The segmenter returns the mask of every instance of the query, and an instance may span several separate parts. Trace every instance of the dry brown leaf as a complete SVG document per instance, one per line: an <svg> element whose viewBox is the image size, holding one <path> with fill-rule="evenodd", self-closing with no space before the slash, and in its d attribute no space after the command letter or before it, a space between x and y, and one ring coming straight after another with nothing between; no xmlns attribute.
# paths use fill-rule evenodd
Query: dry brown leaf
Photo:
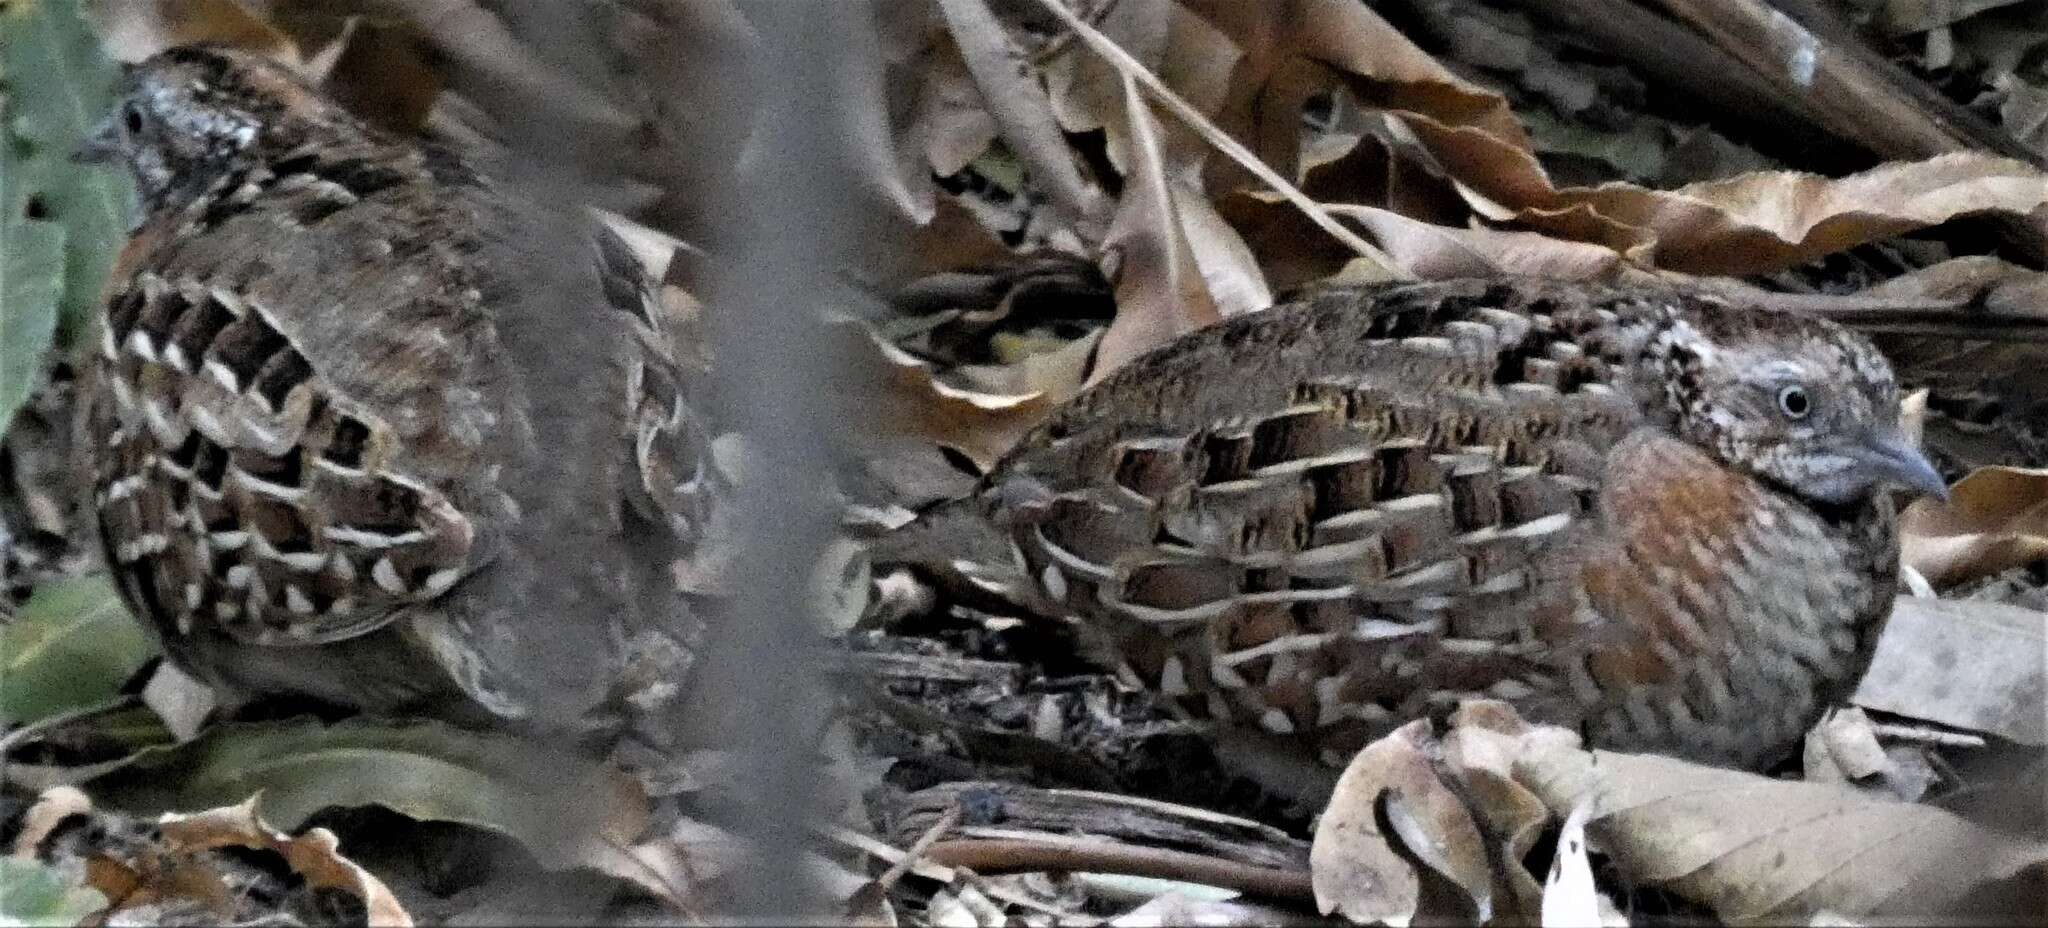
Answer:
<svg viewBox="0 0 2048 928"><path fill-rule="evenodd" d="M1605 246L1550 237L1527 232L1448 228L1420 222L1387 210L1370 207L1329 205L1329 213L1351 219L1372 232L1376 241L1405 270L1422 279L1501 275L1583 280L1607 277L1624 271L1624 255Z"/></svg>
<svg viewBox="0 0 2048 928"><path fill-rule="evenodd" d="M1185 187L1165 160L1158 123L1134 82L1124 76L1125 103L1132 148L1132 165L1119 206L1102 246L1105 274L1114 284L1118 313L1098 347L1090 383L1098 381L1123 363L1188 332L1219 320L1221 315L1195 258L1181 216L1180 200L1200 198L1200 193Z"/></svg>
<svg viewBox="0 0 2048 928"><path fill-rule="evenodd" d="M1615 184L1560 192L1562 200L1589 205L1599 214L1651 232L1657 238L1659 266L1701 274L1736 274L1775 270L1871 241L1936 224L1967 213L1990 211L2027 215L2048 203L2048 176L2022 161L1963 151L1914 162L1888 164L1838 180L1794 172L1764 172L1690 185L1668 193Z"/></svg>
<svg viewBox="0 0 2048 928"><path fill-rule="evenodd" d="M1305 151L1300 185L1305 193L1323 203L1376 206L1434 225L1463 226L1472 214L1453 181L1434 165L1433 159L1405 133L1392 129L1383 115L1367 120L1367 131L1354 135L1334 132L1318 142L1317 147L1327 146L1327 152Z"/></svg>
<svg viewBox="0 0 2048 928"><path fill-rule="evenodd" d="M1995 257L1985 256L1966 256L1945 261L1900 275L1865 289L1861 295L1882 298L1952 301L1962 304L1981 302L1986 308L2003 313L2041 312L2048 307L2048 275Z"/></svg>
<svg viewBox="0 0 2048 928"><path fill-rule="evenodd" d="M1909 506L1902 518L1903 560L1938 586L1994 574L2012 567L2048 560L2048 470L1993 466L1978 468L1951 487L1949 500L1944 502L1922 499Z"/></svg>
<svg viewBox="0 0 2048 928"><path fill-rule="evenodd" d="M1310 97L1342 85L1351 87L1360 99L1390 109L1432 113L1452 124L1465 125L1527 146L1526 136L1503 99L1455 76L1363 4L1341 0L1306 0L1296 3L1243 3L1236 0L1183 0L1185 5L1203 17L1245 52L1216 121L1234 136L1247 141L1261 158L1287 176L1295 175L1299 151L1301 104ZM1212 189L1221 193L1246 188L1241 170L1219 162L1211 167Z"/></svg>
<svg viewBox="0 0 2048 928"><path fill-rule="evenodd" d="M937 273L965 268L1008 265L1016 261L1016 254L953 196L937 196L930 214L924 217L906 217L900 237L904 242L891 263L870 262L864 269L877 283L886 286L924 277Z"/></svg>
<svg viewBox="0 0 2048 928"><path fill-rule="evenodd" d="M1108 212L1109 203L1101 191L1081 178L1071 150L1063 137L1050 99L1034 73L1023 65L1021 54L984 0L937 0L965 65L981 92L982 101L1012 152L1028 167L1034 184L1046 191L1052 203L1066 213L1064 224L1092 230ZM1082 239L1093 241L1097 236L1083 230Z"/></svg>
<svg viewBox="0 0 2048 928"><path fill-rule="evenodd" d="M152 3L138 3L131 0L87 0L80 7L92 25L109 57L123 62L138 62L157 52L176 45L209 42L250 50L296 65L300 63L302 50L290 37L232 0L164 0Z"/></svg>
<svg viewBox="0 0 2048 928"><path fill-rule="evenodd" d="M88 885L108 900L108 908L96 917L119 924L125 919L161 917L166 905L204 911L221 918L235 912L247 887L230 886L228 865L213 852L231 848L273 853L283 861L291 879L313 888L337 890L362 902L370 925L411 926L411 917L378 877L340 855L336 836L325 828L313 828L296 837L277 832L258 818L255 797L239 805L190 814L163 814L152 832L141 832L131 823L102 823L97 837L68 850L46 849L44 840L59 822L70 817L99 815L88 798L72 786L49 789L22 816L23 827L11 854L20 859L33 859L40 849L56 853L77 852L85 857L77 862Z"/></svg>
<svg viewBox="0 0 2048 928"><path fill-rule="evenodd" d="M905 79L916 81L918 98L911 123L902 135L906 145L921 147L933 174L946 178L959 173L985 152L998 133L995 119L983 105L982 96L956 46L949 43L935 43L905 71Z"/></svg>
<svg viewBox="0 0 2048 928"><path fill-rule="evenodd" d="M1898 600L1869 668L1851 699L1856 705L1998 737L2034 747L2048 746L2048 684L2043 683L2048 671L2048 613L1993 603L1903 597Z"/></svg>
<svg viewBox="0 0 2048 928"><path fill-rule="evenodd" d="M1131 172L1130 136L1124 110L1122 77L1112 64L1070 37L1064 37L1059 53L1042 64L1049 98L1062 130L1074 134L1103 131L1107 158L1119 173ZM1169 20L1177 6L1172 0L1137 0L1110 4L1092 25L1146 68L1157 72L1168 41ZM1216 61L1227 72L1228 57ZM1236 53L1225 45L1231 58Z"/></svg>
<svg viewBox="0 0 2048 928"><path fill-rule="evenodd" d="M2048 857L2039 844L1978 827L1945 810L1880 798L1833 785L1776 780L1742 772L1703 767L1666 757L1551 748L1529 751L1516 765L1518 776L1556 812L1592 798L1600 812L1592 827L1597 843L1632 880L1661 886L1708 905L1730 923L1785 923L1825 910L1855 917L1956 918L1987 897L1972 895Z"/></svg>
<svg viewBox="0 0 2048 928"><path fill-rule="evenodd" d="M1603 900L1596 888L1588 855L1585 826L1592 808L1590 803L1582 803L1567 814L1560 833L1550 872L1544 887L1541 917L1543 928L1559 928L1615 924L1603 918ZM1627 920L1621 919L1617 925L1626 928Z"/></svg>
<svg viewBox="0 0 2048 928"><path fill-rule="evenodd" d="M1782 172L1755 173L1663 192L1621 182L1592 188L1559 188L1548 178L1504 98L1456 78L1362 5L1332 2L1291 5L1282 13L1272 4L1189 3L1247 51L1230 100L1217 119L1235 134L1250 139L1266 161L1291 171L1299 151L1297 120L1301 101L1341 86L1366 106L1382 108L1409 128L1482 216L1548 234L1607 245L1637 260L1694 273L1754 273L1782 267L1977 211L2029 215L2048 203L2048 178L2022 162L1975 153L1954 153L1919 162L1886 165L1840 180ZM1249 186L1232 174L1216 188L1222 195Z"/></svg>
<svg viewBox="0 0 2048 928"><path fill-rule="evenodd" d="M1394 786L1468 797L1490 840L1501 840L1497 825L1523 813L1503 815L1499 800L1514 793L1476 789L1509 758L1514 787L1540 799L1553 821L1590 806L1589 835L1628 886L1658 886L1707 905L1729 923L1792 923L1823 911L1855 919L2012 917L2048 890L2048 844L2018 832L1990 832L1945 810L1902 802L1836 785L1784 781L1662 757L1583 750L1576 734L1564 728L1527 724L1502 702L1475 699L1460 706L1442 743L1433 743L1426 723L1416 722L1368 746L1347 771L1318 830L1311 860L1319 902L1359 921L1408 919L1416 910L1414 873L1393 850L1377 823L1394 817L1372 803ZM1529 884L1525 875L1496 891L1496 908L1509 920L1536 918L1529 900L1503 894ZM1511 840L1498 853L1509 862L1520 860ZM1458 778L1456 794L1435 778L1441 773Z"/></svg>
<svg viewBox="0 0 2048 928"><path fill-rule="evenodd" d="M1512 275L1581 280L1603 279L1634 273L1621 254L1604 246L1555 238L1528 232L1448 227L1422 222L1385 209L1360 205L1331 205L1328 212L1364 227L1401 270L1425 280L1473 276ZM1253 250L1275 289L1283 290L1332 276L1351 258L1349 251L1323 237L1295 210L1267 193L1240 193L1225 200L1219 208Z"/></svg>
<svg viewBox="0 0 2048 928"><path fill-rule="evenodd" d="M157 825L170 854L188 854L224 848L242 848L271 851L284 859L294 875L315 887L338 889L362 900L372 925L410 926L413 920L390 892L373 874L340 855L336 835L324 828L313 828L294 838L264 825L256 813L257 798L253 797L241 805L186 815L166 814Z"/></svg>
<svg viewBox="0 0 2048 928"><path fill-rule="evenodd" d="M953 387L936 380L930 366L882 340L866 325L846 319L833 324L842 343L837 356L846 359L850 396L843 398L850 410L856 410L873 432L937 443L960 451L985 469L1048 413L1052 403L1044 394L998 395Z"/></svg>
<svg viewBox="0 0 2048 928"><path fill-rule="evenodd" d="M1125 79L1144 88L1148 97L1173 113L1181 125L1226 155L1228 162L1259 180L1263 189L1283 194L1327 234L1353 250L1360 258L1384 266L1388 263L1376 248L1324 213L1320 206L1306 197L1293 183L1170 87L1137 60L1057 0L1036 0L1038 7L1061 20L1095 53L1114 65ZM1394 275L1390 267L1382 273Z"/></svg>
<svg viewBox="0 0 2048 928"><path fill-rule="evenodd" d="M1418 872L1395 848L1395 841L1466 890L1479 917L1487 918L1492 908L1491 882L1483 841L1473 818L1449 787L1439 780L1425 751L1432 734L1428 721L1418 719L1366 747L1352 759L1340 779L1317 826L1310 854L1310 869L1319 911L1339 914L1360 924L1384 921L1404 925L1418 910L1422 888ZM1379 825L1384 814L1398 835L1385 834Z"/></svg>
<svg viewBox="0 0 2048 928"><path fill-rule="evenodd" d="M1227 93L1232 67L1242 53L1229 38L1174 0L1134 0L1112 4L1095 27L1199 112L1213 115ZM1068 40L1044 66L1045 77L1062 126L1068 133L1103 132L1105 152L1112 166L1122 173L1130 171L1130 142L1123 107L1120 77L1115 65L1090 51L1083 42ZM1163 128L1170 163L1197 163L1205 145L1194 132L1175 123Z"/></svg>

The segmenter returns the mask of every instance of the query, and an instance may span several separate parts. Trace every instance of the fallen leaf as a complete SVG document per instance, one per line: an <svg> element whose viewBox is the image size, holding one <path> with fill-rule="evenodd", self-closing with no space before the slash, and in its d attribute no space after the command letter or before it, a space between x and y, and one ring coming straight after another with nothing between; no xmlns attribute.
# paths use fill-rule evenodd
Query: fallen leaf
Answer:
<svg viewBox="0 0 2048 928"><path fill-rule="evenodd" d="M993 117L1002 138L1029 169L1035 184L1045 190L1054 204L1066 212L1065 224L1093 228L1108 211L1108 199L1080 175L1043 86L1029 69L1022 66L1021 54L984 0L936 0L963 59L981 92L983 104ZM1096 235L1083 231L1083 240L1094 240Z"/></svg>
<svg viewBox="0 0 2048 928"><path fill-rule="evenodd" d="M86 919L107 907L106 896L83 884L79 874L67 874L35 861L6 857L0 859L0 924L65 926L86 924Z"/></svg>
<svg viewBox="0 0 2048 928"><path fill-rule="evenodd" d="M1327 212L1366 229L1399 269L1421 279L1508 275L1585 280L1609 278L1634 272L1622 254L1608 247L1518 231L1448 227L1423 222L1386 209L1354 204L1327 205ZM1306 219L1271 193L1243 193L1226 199L1219 208L1253 250L1275 289L1284 290L1331 277L1351 259L1349 250L1321 236Z"/></svg>
<svg viewBox="0 0 2048 928"><path fill-rule="evenodd" d="M379 805L416 820L457 822L506 834L527 848L542 865L555 869L582 865L597 854L632 845L646 826L646 797L624 772L574 756L566 746L541 744L500 733L474 732L435 722L356 718L329 726L305 719L283 722L216 726L180 746L142 751L125 766L89 781L88 788L105 803L136 812L216 807L261 793L265 817L290 831L324 808Z"/></svg>
<svg viewBox="0 0 2048 928"><path fill-rule="evenodd" d="M1557 814L1590 800L1597 804L1590 834L1627 880L1658 886L1712 907L1722 919L1735 924L1794 922L1824 910L1856 918L1959 919L1996 897L1985 888L2004 881L2038 879L2025 873L2048 855L2037 842L1981 828L1942 809L1888 799L1834 785L1777 780L1743 772L1699 766L1668 757L1583 751L1559 742L1533 743L1516 764L1517 776Z"/></svg>
<svg viewBox="0 0 2048 928"><path fill-rule="evenodd" d="M1596 888L1589 860L1585 828L1592 806L1582 802L1567 814L1557 840L1557 847L1544 889L1541 916L1543 928L1565 928L1608 924L1602 917L1601 898Z"/></svg>
<svg viewBox="0 0 2048 928"><path fill-rule="evenodd" d="M1695 184L1665 193L1619 184L1559 191L1559 205L1585 204L1601 215L1656 235L1659 267L1699 274L1747 274L1783 268L1872 241L1931 226L1968 213L1995 212L2027 216L2048 203L2048 176L2024 162L1973 152L1959 152L1919 161L1887 164L1840 179L1794 172L1762 172ZM1546 225L1532 214L1532 228Z"/></svg>
<svg viewBox="0 0 2048 928"><path fill-rule="evenodd" d="M1902 559L1939 587L2001 572L2008 568L2048 560L2048 469L1981 467L1955 483L1946 502L1921 499L1909 506L1901 519Z"/></svg>
<svg viewBox="0 0 2048 928"><path fill-rule="evenodd" d="M1417 870L1395 849L1397 843L1466 890L1481 921L1491 916L1491 886L1482 839L1473 820L1451 789L1438 779L1424 750L1432 735L1428 721L1418 719L1367 746L1349 762L1317 824L1310 854L1311 875L1318 908L1324 914L1336 913L1361 924L1383 921L1402 925L1417 914L1422 888ZM1389 836L1380 826L1384 816L1397 833Z"/></svg>
<svg viewBox="0 0 2048 928"><path fill-rule="evenodd" d="M295 838L267 826L257 815L257 799L253 797L238 805L189 814L164 814L157 826L167 853L188 855L225 848L237 848L271 852L284 860L291 873L315 888L341 890L363 901L369 925L410 927L411 917L379 879L339 853L337 836L325 828L314 828Z"/></svg>
<svg viewBox="0 0 2048 928"><path fill-rule="evenodd" d="M1946 601L1901 596L1879 641L1872 662L1851 699L1857 705L1970 731L1985 733L2033 747L2048 746L2048 718L2042 710L2048 699L2043 655L2048 653L2048 613L1993 603Z"/></svg>
<svg viewBox="0 0 2048 928"><path fill-rule="evenodd" d="M104 574L92 574L43 585L12 620L0 625L0 728L29 723L71 710L104 703L158 651L154 641L127 612Z"/></svg>
<svg viewBox="0 0 2048 928"><path fill-rule="evenodd" d="M1132 146L1132 166L1121 201L1102 246L1105 275L1114 283L1118 315L1098 346L1090 383L1097 382L1128 360L1222 318L1190 246L1181 218L1180 200L1200 197L1200 193L1179 183L1177 175L1165 161L1158 124L1133 81L1123 79Z"/></svg>
<svg viewBox="0 0 2048 928"><path fill-rule="evenodd" d="M22 816L23 826L8 864L40 859L64 871L83 875L83 884L98 899L92 924L146 923L164 919L167 913L233 923L262 923L306 905L319 894L333 892L353 898L369 925L410 926L411 917L377 876L339 854L337 836L320 827L295 837L275 830L258 817L255 797L231 806L194 813L165 813L152 825L132 820L125 811L100 810L75 787L47 789ZM18 903L0 889L0 923L86 924L75 919L55 922L4 922ZM322 912L349 911L328 898L315 904ZM60 822L77 822L82 816L89 826L55 831ZM250 884L252 878L272 881L268 890Z"/></svg>
<svg viewBox="0 0 2048 928"><path fill-rule="evenodd" d="M849 402L866 419L892 435L933 442L963 452L984 470L1049 413L1052 404L1044 394L1000 395L954 387L937 380L930 365L883 341L867 325L849 319L833 323L842 345L839 356L845 360L847 383L854 385Z"/></svg>
<svg viewBox="0 0 2048 928"><path fill-rule="evenodd" d="M214 43L265 54L287 63L298 64L301 51L291 38L234 0L166 0L154 3L137 3L120 0L85 0L81 5L109 56L123 62L138 62L169 47L191 44Z"/></svg>

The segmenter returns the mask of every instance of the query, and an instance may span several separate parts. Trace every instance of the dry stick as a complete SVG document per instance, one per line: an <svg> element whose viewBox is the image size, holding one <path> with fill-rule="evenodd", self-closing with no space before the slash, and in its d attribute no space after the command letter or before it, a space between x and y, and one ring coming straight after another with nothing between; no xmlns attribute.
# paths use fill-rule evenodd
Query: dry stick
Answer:
<svg viewBox="0 0 2048 928"><path fill-rule="evenodd" d="M1826 131L1857 143L1885 158L1915 160L1950 152L1982 150L2044 166L2043 158L1933 91L1915 77L1875 54L1851 28L1811 0L1774 0L1777 7L1759 0L1655 0L1656 4L1700 30L1726 51L1743 60L1785 95L1802 101ZM2004 240L2034 263L2048 263L2048 230L2038 221L2022 217L1992 217ZM1779 6L1800 16L1796 20Z"/></svg>
<svg viewBox="0 0 2048 928"><path fill-rule="evenodd" d="M1143 65L1095 28L1082 20L1058 0L1035 0L1040 6L1060 19L1097 54L1141 86L1179 119L1302 211L1315 224L1362 257L1375 263L1388 275L1405 279L1413 278L1379 248L1336 221L1317 203L1277 173L1254 153L1216 126L1162 82Z"/></svg>
<svg viewBox="0 0 2048 928"><path fill-rule="evenodd" d="M1178 851L1049 836L1044 839L964 839L938 842L929 848L925 858L941 865L966 868L984 874L1048 871L1091 872L1151 877L1226 888L1274 899L1309 901L1315 897L1308 871L1265 868Z"/></svg>
<svg viewBox="0 0 2048 928"><path fill-rule="evenodd" d="M938 0L938 5L976 85L984 90L984 99L1005 140L1048 192L1054 204L1070 214L1067 218L1076 222L1101 223L1108 207L1104 195L1083 181L1063 140L1045 90L1022 69L1006 33L984 0Z"/></svg>
<svg viewBox="0 0 2048 928"><path fill-rule="evenodd" d="M921 860L932 845L958 825L963 814L962 805L956 801L948 806L937 821L920 836L905 853L902 859L896 862L875 880L881 892L886 892Z"/></svg>
<svg viewBox="0 0 2048 928"><path fill-rule="evenodd" d="M1693 31L1628 0L1511 0L1511 4L1525 9L1623 61L1668 88L1683 91L1688 99L1703 102L1720 114L1780 132L1809 132L1814 120L1803 99L1786 96L1744 64Z"/></svg>
<svg viewBox="0 0 2048 928"><path fill-rule="evenodd" d="M1740 58L1788 97L1804 101L1824 127L1885 157L1920 159L1951 151L1986 149L2039 162L2010 143L1997 145L1994 133L1969 125L1971 118L1957 106L1941 107L1909 89L1913 79L1871 55L1859 55L1861 41L1814 20L1825 36L1762 0L1656 0L1663 8L1702 31L1728 52Z"/></svg>

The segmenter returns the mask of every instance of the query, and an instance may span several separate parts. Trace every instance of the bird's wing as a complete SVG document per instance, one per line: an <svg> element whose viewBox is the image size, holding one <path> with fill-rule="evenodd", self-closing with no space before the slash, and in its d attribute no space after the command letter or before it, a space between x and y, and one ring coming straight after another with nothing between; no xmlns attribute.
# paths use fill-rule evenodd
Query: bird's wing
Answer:
<svg viewBox="0 0 2048 928"><path fill-rule="evenodd" d="M1289 676L1335 641L1412 638L1467 640L1474 648L1524 638L1536 616L1501 605L1557 585L1564 567L1546 553L1587 527L1604 451L1637 423L1640 414L1612 375L1616 315L1609 309L1537 302L1476 283L1454 283L1372 293L1333 293L1213 327L1132 364L1077 400L993 471L983 501L1008 521L1040 587L1072 609L1113 625L1137 670L1167 691L1208 688L1176 677L1204 664L1218 678Z"/></svg>
<svg viewBox="0 0 2048 928"><path fill-rule="evenodd" d="M99 371L112 398L101 440L121 448L99 480L98 504L115 568L137 578L130 597L161 624L189 631L196 615L243 640L268 644L314 644L358 635L389 620L400 608L441 595L476 566L479 513L496 503L478 490L485 444L504 428L488 362L493 334L462 227L475 217L436 215L430 199L407 195L419 163L308 158L236 179L227 192L177 216L155 217L138 233L110 284Z"/></svg>

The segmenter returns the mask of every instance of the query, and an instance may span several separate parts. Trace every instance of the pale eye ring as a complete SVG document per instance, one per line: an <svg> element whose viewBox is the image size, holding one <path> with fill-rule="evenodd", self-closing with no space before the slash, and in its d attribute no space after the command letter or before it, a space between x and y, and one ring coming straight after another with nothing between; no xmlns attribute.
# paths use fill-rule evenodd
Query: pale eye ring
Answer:
<svg viewBox="0 0 2048 928"><path fill-rule="evenodd" d="M1806 390L1799 385L1791 385L1782 388L1777 395L1777 401L1781 412L1789 418L1796 420L1805 418L1811 411L1811 401Z"/></svg>

